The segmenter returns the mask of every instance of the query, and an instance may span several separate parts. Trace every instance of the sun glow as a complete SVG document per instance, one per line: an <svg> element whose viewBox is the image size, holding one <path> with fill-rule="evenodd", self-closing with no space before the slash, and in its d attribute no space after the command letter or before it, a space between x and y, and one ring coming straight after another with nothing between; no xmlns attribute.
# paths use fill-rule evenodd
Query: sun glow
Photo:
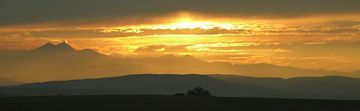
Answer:
<svg viewBox="0 0 360 111"><path fill-rule="evenodd" d="M155 29L170 29L174 30L179 29L202 29L207 30L215 28L224 29L231 29L234 27L233 24L229 23L223 23L211 21L205 20L197 20L192 18L188 16L182 16L178 17L172 22L171 23L154 26L152 27Z"/></svg>
<svg viewBox="0 0 360 111"><path fill-rule="evenodd" d="M206 30L217 29L223 29L230 30L240 28L239 23L235 23L230 21L217 21L209 19L203 18L199 19L199 18L191 16L188 14L180 14L176 16L171 18L168 18L167 22L165 22L157 24L139 25L123 26L117 27L105 28L100 32L109 33L114 32L133 33L142 33L144 29L145 30L159 30L157 29L166 30L174 30L191 29L189 30L196 29Z"/></svg>
<svg viewBox="0 0 360 111"><path fill-rule="evenodd" d="M177 22L164 25L156 26L155 25L155 29L170 29L174 30L179 29L202 29L207 30L215 28L224 29L230 29L234 26L231 24L224 24L212 22L208 22L194 21L181 21Z"/></svg>

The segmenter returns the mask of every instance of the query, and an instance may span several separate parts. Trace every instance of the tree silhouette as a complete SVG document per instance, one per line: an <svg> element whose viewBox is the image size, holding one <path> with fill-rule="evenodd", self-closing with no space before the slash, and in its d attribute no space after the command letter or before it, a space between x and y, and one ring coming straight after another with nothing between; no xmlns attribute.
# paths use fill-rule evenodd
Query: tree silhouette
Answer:
<svg viewBox="0 0 360 111"><path fill-rule="evenodd" d="M204 89L200 87L195 87L194 89L187 91L187 95L190 96L212 96L210 92L209 91Z"/></svg>

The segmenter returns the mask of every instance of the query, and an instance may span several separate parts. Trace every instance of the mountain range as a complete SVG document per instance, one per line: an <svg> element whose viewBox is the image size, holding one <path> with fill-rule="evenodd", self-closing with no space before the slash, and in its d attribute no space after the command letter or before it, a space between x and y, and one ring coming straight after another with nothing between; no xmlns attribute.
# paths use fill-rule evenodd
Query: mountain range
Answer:
<svg viewBox="0 0 360 111"><path fill-rule="evenodd" d="M10 96L19 95L31 96L52 95L119 95L147 94L148 95L169 95L186 91L197 86L200 86L211 91L215 96L234 97L264 97L287 98L335 99L360 99L360 79L342 76L356 76L358 72L349 73L347 74L333 71L304 69L286 66L279 66L268 64L235 64L223 62L207 62L189 55L185 56L181 56L167 55L159 57L129 58L114 57L101 54L91 49L77 50L67 43L65 42L58 44L48 43L27 52L9 53L0 53L0 95L6 95Z"/></svg>
<svg viewBox="0 0 360 111"><path fill-rule="evenodd" d="M181 56L167 55L159 57L130 58L126 58L107 56L90 49L77 50L67 43L65 42L55 45L51 43L47 43L39 47L29 51L9 54L0 54L0 62L1 78L5 78L16 81L19 83L26 83L51 81L70 80L92 78L98 78L111 77L132 74L144 74L148 73L155 74L229 74L260 77L280 77L284 78L299 77L308 77L334 75L350 75L332 71L320 70L304 69L286 66L279 66L268 64L235 64L223 62L208 62L188 55L186 56Z"/></svg>
<svg viewBox="0 0 360 111"><path fill-rule="evenodd" d="M183 93L190 89L199 86L209 90L214 96L229 97L255 97L278 98L295 98L318 99L360 99L360 79L354 78L334 76L320 77L303 77L286 79L278 78L261 78L232 75L201 75L191 74L185 75L163 74L142 74L140 75L130 75L117 77L94 79L75 80L67 81L59 81L27 84L0 88L0 93L10 96L33 96L56 95L171 95L177 93Z"/></svg>

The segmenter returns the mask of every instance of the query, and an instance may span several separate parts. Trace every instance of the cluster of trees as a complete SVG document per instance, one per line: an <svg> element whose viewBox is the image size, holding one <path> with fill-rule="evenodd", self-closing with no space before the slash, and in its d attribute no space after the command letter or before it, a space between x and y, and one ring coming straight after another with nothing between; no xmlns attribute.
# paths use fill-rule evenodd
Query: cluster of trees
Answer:
<svg viewBox="0 0 360 111"><path fill-rule="evenodd" d="M174 95L181 96L186 96L184 95L189 96L212 96L210 92L210 91L207 90L201 87L195 87L194 89L188 90L186 94L182 93L177 93Z"/></svg>

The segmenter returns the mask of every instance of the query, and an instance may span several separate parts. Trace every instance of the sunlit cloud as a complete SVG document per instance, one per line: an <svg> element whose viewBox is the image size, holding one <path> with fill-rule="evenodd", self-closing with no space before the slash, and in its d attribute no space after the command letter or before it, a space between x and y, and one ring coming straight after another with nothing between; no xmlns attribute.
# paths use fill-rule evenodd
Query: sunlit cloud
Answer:
<svg viewBox="0 0 360 111"><path fill-rule="evenodd" d="M352 1L346 0L341 2L333 1L285 1L279 2L273 1L259 4L257 0L244 3L237 1L209 1L205 3L194 0L186 2L178 0L172 1L160 1L167 5L160 8L154 8L155 2L143 1L142 4L132 5L112 4L108 6L89 4L72 13L64 13L75 7L79 7L82 2L73 3L65 10L57 10L56 6L46 5L51 3L38 4L22 3L21 7L12 13L7 13L9 9L13 9L13 5L1 5L0 15L4 15L0 19L0 50L31 50L46 42L53 42L57 43L66 40L76 48L81 49L90 48L109 56L132 57L143 57L167 55L191 55L210 62L230 62L234 64L243 63L249 64L258 63L266 63L285 66L292 66L306 68L348 71L357 70L359 65L360 45L360 19L358 1ZM29 7L39 5L45 7L49 10L37 10L38 13L31 13L32 16L28 16L23 12L34 12ZM69 1L57 1L61 4L70 4ZM14 4L10 0L1 4ZM131 4L136 4L132 1L127 1ZM317 4L312 7L307 4ZM150 9L148 10L135 10L137 9ZM259 9L254 7L264 7ZM189 3L195 4L190 6Z"/></svg>

